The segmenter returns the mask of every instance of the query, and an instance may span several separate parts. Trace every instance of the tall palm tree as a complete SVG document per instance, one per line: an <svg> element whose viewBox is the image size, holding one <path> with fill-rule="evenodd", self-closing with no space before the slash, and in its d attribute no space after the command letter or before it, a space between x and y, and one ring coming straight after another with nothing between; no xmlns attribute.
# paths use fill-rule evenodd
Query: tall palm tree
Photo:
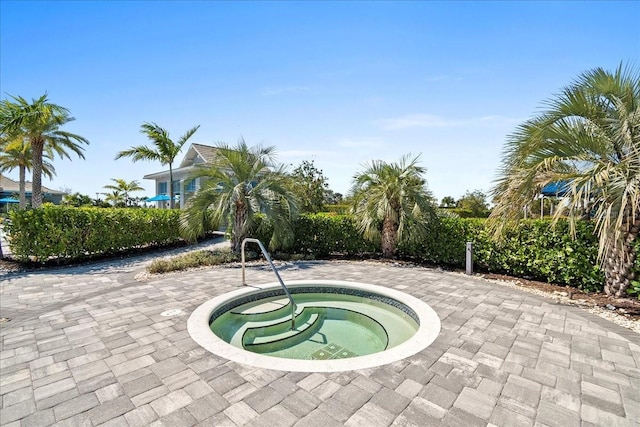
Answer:
<svg viewBox="0 0 640 427"><path fill-rule="evenodd" d="M497 231L518 217L524 207L540 194L542 188L549 183L561 181L569 188L564 201L556 211L555 218L567 215L573 230L577 219L586 215L593 218L599 238L599 256L605 275L605 293L619 297L624 294L633 276L631 270L636 256L632 245L640 230L640 75L637 70L620 66L613 72L597 68L582 74L553 99L546 102L547 110L520 125L505 145L503 163L493 191L496 204L491 216Z"/></svg>
<svg viewBox="0 0 640 427"><path fill-rule="evenodd" d="M180 152L183 146L192 135L199 129L199 125L189 130L175 142L169 138L169 132L154 123L145 122L141 126L141 133L145 134L151 141L155 147L143 146L136 146L129 149L121 151L116 155L116 159L124 157L131 157L134 162L141 160L159 161L163 165L169 165L169 184L170 208L173 209L174 205L173 180L173 163L176 157Z"/></svg>
<svg viewBox="0 0 640 427"><path fill-rule="evenodd" d="M181 217L181 230L185 238L192 240L204 234L207 221L217 225L225 225L227 232L231 234L231 243L233 251L240 252L242 243L254 224L254 214L263 213L274 223L274 233L268 245L273 248L290 244L293 238L292 220L297 214L297 204L283 167L275 164L275 147L249 147L242 138L234 148L222 143L217 145L216 158L210 166L200 168L191 178L202 178L201 188L189 199L187 207Z"/></svg>
<svg viewBox="0 0 640 427"><path fill-rule="evenodd" d="M432 197L423 178L426 169L418 165L419 156L412 158L407 154L397 163L388 163L381 161L373 161L365 166L365 170L354 175L351 192L353 196L353 213L360 230L369 241L381 241L383 257L390 258L394 255L399 241L406 239L419 239L426 231L426 222L437 218L432 203Z"/></svg>
<svg viewBox="0 0 640 427"><path fill-rule="evenodd" d="M42 203L42 187L41 180L43 172L43 158L46 146L61 157L69 158L68 149L84 160L83 148L80 144L89 144L88 140L83 137L60 129L64 125L75 120L70 114L68 109L49 102L46 93L40 97L30 102L21 97L11 97L13 101L5 99L0 104L1 129L0 134L20 135L30 144L32 152L32 206L37 209Z"/></svg>
<svg viewBox="0 0 640 427"><path fill-rule="evenodd" d="M104 189L112 190L116 192L121 193L124 199L125 205L129 206L131 203L131 199L129 193L137 191L144 191L144 187L143 189L136 180L128 182L123 179L110 179L116 183L103 186Z"/></svg>
<svg viewBox="0 0 640 427"><path fill-rule="evenodd" d="M18 167L19 174L19 205L20 209L25 209L27 204L26 197L26 172L32 170L33 158L32 150L30 144L25 142L21 137L17 137L3 145L2 151L0 151L0 172L10 171ZM42 168L42 174L51 179L55 174L55 167L48 161L52 158L52 153L50 147L46 147L43 153Z"/></svg>
<svg viewBox="0 0 640 427"><path fill-rule="evenodd" d="M115 190L111 191L113 192L107 193L105 195L105 201L110 203L114 206L121 206L125 205L126 201L124 194L119 191Z"/></svg>

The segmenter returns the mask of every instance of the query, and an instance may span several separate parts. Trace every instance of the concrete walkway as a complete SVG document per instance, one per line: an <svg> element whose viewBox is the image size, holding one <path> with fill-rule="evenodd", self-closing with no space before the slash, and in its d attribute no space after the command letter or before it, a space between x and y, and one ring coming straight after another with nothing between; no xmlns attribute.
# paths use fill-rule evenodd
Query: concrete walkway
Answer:
<svg viewBox="0 0 640 427"><path fill-rule="evenodd" d="M0 325L0 426L24 425L205 426L247 425L266 426L441 426L640 426L640 336L594 315L543 298L472 277L422 268L408 268L362 262L305 262L284 264L280 269L283 279L335 279L365 282L400 289L428 303L439 314L443 330L431 346L412 357L386 366L338 373L300 373L259 369L222 359L203 350L188 335L185 324L192 311L204 301L240 286L240 268L225 267L207 268L138 280L134 279L149 259L23 273L0 274L0 316L12 319ZM247 269L249 283L273 282L273 274L261 266Z"/></svg>

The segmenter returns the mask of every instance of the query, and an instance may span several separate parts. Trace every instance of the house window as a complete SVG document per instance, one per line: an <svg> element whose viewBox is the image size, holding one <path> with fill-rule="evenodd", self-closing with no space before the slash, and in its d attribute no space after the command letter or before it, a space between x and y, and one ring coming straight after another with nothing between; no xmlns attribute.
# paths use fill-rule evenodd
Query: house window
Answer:
<svg viewBox="0 0 640 427"><path fill-rule="evenodd" d="M158 194L167 194L167 182L159 182L158 185Z"/></svg>
<svg viewBox="0 0 640 427"><path fill-rule="evenodd" d="M185 191L188 192L195 192L196 186L195 179L191 179L193 180L188 181L186 185Z"/></svg>
<svg viewBox="0 0 640 427"><path fill-rule="evenodd" d="M174 194L180 194L180 181L176 181L174 180L172 185Z"/></svg>

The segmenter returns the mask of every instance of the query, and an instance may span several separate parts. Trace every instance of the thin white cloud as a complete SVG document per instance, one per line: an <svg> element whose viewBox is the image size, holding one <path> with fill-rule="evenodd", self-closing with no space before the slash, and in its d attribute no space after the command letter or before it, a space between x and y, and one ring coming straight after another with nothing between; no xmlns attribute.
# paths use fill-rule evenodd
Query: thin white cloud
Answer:
<svg viewBox="0 0 640 427"><path fill-rule="evenodd" d="M279 87L267 87L262 90L261 94L264 96L276 96L288 93L298 93L310 91L310 87L304 86L281 86Z"/></svg>
<svg viewBox="0 0 640 427"><path fill-rule="evenodd" d="M383 130L401 130L413 128L454 128L480 126L493 126L512 125L521 122L521 119L510 118L502 116L492 115L462 119L452 118L447 118L442 116L429 114L413 114L400 117L380 120L378 123Z"/></svg>

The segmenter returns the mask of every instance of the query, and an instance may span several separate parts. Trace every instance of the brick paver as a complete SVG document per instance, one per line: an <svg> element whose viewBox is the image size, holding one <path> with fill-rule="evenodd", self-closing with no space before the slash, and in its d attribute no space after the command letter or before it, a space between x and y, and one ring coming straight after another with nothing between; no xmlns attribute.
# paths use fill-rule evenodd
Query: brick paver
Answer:
<svg viewBox="0 0 640 427"><path fill-rule="evenodd" d="M185 326L190 313L205 300L240 287L239 268L215 267L136 280L135 276L149 262L149 258L25 273L0 273L0 311L11 320L0 325L0 425L154 425L354 426L425 425L505 426L640 425L640 336L579 309L476 278L437 270L361 262L312 262L280 264L284 281L307 278L350 280L397 288L427 302L439 314L443 331L430 347L406 359L386 366L340 373L299 373L255 368L223 359L200 348L189 336ZM273 282L272 272L260 265L246 270L251 283ZM162 316L169 309L180 310L176 315Z"/></svg>

